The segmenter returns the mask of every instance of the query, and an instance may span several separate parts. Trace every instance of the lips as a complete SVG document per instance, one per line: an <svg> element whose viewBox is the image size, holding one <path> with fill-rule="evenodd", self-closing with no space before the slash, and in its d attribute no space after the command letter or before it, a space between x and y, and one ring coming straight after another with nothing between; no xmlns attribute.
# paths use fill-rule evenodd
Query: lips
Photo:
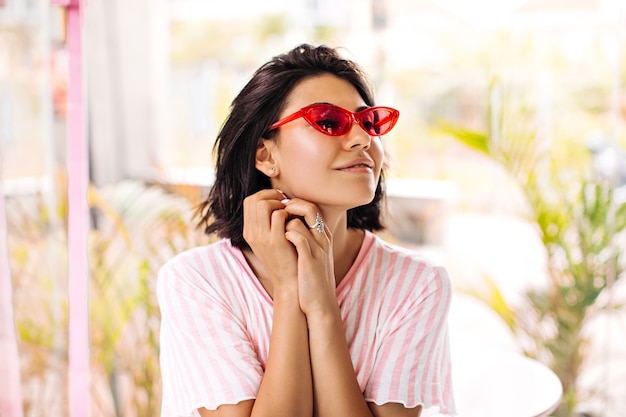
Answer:
<svg viewBox="0 0 626 417"><path fill-rule="evenodd" d="M370 159L364 158L359 158L359 159L351 161L336 168L336 169L341 170L353 169L358 168L368 168L370 169L374 167L374 163Z"/></svg>

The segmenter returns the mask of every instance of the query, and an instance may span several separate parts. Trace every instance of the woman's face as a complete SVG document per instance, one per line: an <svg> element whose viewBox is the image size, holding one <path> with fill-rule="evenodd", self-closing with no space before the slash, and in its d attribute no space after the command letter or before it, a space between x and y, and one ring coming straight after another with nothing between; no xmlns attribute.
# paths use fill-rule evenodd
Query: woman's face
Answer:
<svg viewBox="0 0 626 417"><path fill-rule="evenodd" d="M356 124L343 136L328 136L315 129L302 117L281 126L273 142L266 142L278 174L272 178L272 185L286 193L290 198L297 197L328 207L334 206L345 210L367 204L373 199L380 176L384 155L380 137L370 136ZM354 112L368 107L352 84L331 74L325 74L301 81L287 98L286 105L279 118L287 116L312 103L329 103Z"/></svg>

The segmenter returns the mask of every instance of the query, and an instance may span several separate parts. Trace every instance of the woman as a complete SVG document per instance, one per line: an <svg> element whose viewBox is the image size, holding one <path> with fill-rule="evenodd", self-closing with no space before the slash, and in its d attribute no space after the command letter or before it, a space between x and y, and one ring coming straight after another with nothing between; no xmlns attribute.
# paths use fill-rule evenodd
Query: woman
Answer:
<svg viewBox="0 0 626 417"><path fill-rule="evenodd" d="M373 232L382 229L383 175L384 155L381 137L393 128L399 112L389 107L376 107L364 71L330 47L303 45L264 64L255 74L232 103L230 114L222 128L215 146L217 156L215 180L207 200L200 207L201 226L223 238L216 243L180 254L162 268L157 287L162 316L161 339L161 364L163 380L163 416L325 416L421 416L454 412L446 322L450 298L450 285L445 271L411 252L381 241Z"/></svg>

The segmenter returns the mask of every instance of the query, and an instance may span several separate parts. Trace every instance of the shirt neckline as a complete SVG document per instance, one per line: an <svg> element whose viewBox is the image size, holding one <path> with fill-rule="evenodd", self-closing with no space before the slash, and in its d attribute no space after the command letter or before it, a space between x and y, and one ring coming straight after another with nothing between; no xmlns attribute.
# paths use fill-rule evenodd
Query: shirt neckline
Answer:
<svg viewBox="0 0 626 417"><path fill-rule="evenodd" d="M251 267L243 254L242 250L232 245L232 241L228 240L228 245L231 251L242 268L243 269L245 278L249 280L257 291L266 302L273 306L273 301L272 299L259 280L254 273Z"/></svg>
<svg viewBox="0 0 626 417"><path fill-rule="evenodd" d="M336 293L338 300L342 293L346 291L346 288L350 287L358 270L368 254L374 242L375 238L374 234L369 231L365 230L364 237L355 260L344 277L336 288ZM260 294L263 299L271 305L273 305L273 300L258 279L251 268L240 249L232 245L232 241L228 240L229 249L241 266L245 274L245 278L251 281L253 286Z"/></svg>
<svg viewBox="0 0 626 417"><path fill-rule="evenodd" d="M374 234L366 230L365 229L364 237L357 255L353 263L344 277L336 288L336 294L338 299L351 285L356 277L358 271L368 255L373 245L375 238Z"/></svg>

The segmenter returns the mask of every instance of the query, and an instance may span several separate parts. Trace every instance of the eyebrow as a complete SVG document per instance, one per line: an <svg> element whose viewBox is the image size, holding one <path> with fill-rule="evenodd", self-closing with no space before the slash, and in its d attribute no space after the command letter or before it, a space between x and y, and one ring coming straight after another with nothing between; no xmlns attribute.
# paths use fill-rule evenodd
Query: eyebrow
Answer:
<svg viewBox="0 0 626 417"><path fill-rule="evenodd" d="M342 108L344 108L333 103L327 102L314 102L309 105L318 104L327 104ZM372 106L364 105L359 107L358 107L355 112L356 113L369 108Z"/></svg>

